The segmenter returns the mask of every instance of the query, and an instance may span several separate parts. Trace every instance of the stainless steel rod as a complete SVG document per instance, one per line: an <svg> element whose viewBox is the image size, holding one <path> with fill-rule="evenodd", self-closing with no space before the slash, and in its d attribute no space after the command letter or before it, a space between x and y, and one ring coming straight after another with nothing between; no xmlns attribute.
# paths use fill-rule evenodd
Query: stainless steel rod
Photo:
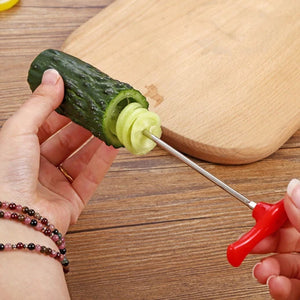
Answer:
<svg viewBox="0 0 300 300"><path fill-rule="evenodd" d="M251 201L241 194L226 184L210 173L201 167L199 166L187 157L180 152L175 149L165 142L151 133L147 130L144 130L143 133L144 135L152 140L158 145L165 150L182 161L189 166L214 183L231 195L240 201L251 209L255 209L254 208L256 204L254 201Z"/></svg>

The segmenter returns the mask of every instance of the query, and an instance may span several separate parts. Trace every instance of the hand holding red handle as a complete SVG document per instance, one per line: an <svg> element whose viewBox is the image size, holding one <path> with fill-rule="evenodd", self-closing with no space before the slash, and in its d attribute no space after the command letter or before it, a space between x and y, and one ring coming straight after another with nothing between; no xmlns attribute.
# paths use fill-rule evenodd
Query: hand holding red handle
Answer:
<svg viewBox="0 0 300 300"><path fill-rule="evenodd" d="M237 267L242 263L245 258L251 251L254 247L257 244L266 237L277 231L286 222L287 218L286 212L285 212L283 200L282 200L275 204L270 204L262 202L256 204L253 210L252 215L256 221L256 225L247 233L240 238L239 240L228 246L227 253L227 258L229 262L232 266Z"/></svg>
<svg viewBox="0 0 300 300"><path fill-rule="evenodd" d="M172 147L148 131L144 129L143 134L152 140L164 149L210 180L253 210L252 214L256 221L256 225L246 234L239 240L228 247L227 252L228 261L234 266L239 266L247 255L253 249L256 244L266 237L279 229L285 222L287 218L284 208L283 200L274 205L261 202L257 203L249 200L245 197L208 172L199 166L194 162Z"/></svg>

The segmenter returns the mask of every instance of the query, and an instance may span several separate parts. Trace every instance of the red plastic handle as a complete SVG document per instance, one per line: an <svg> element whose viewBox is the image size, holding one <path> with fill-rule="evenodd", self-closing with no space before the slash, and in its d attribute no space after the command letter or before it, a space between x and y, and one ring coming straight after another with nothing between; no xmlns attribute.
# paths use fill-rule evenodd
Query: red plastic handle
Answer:
<svg viewBox="0 0 300 300"><path fill-rule="evenodd" d="M275 204L270 204L262 202L258 203L253 210L252 214L256 221L256 225L247 233L241 237L238 241L228 246L227 253L227 258L230 264L235 267L239 266L254 247L257 244L263 239L268 236L275 232L286 222L287 218L286 211L285 213L283 200L282 200Z"/></svg>

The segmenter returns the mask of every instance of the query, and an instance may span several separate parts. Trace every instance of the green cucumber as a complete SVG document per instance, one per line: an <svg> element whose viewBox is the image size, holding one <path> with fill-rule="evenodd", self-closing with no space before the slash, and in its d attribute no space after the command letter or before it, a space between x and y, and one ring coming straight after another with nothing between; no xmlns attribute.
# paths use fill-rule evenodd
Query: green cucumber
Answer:
<svg viewBox="0 0 300 300"><path fill-rule="evenodd" d="M153 126L153 118L157 121L160 129L160 122L158 116L155 118L152 113L148 111L149 104L144 96L138 91L128 84L111 78L106 74L89 64L75 57L58 50L49 49L42 52L33 60L28 73L28 82L33 92L40 84L44 71L50 68L56 69L60 74L64 80L65 90L64 98L61 104L56 110L59 114L66 116L76 123L91 131L93 135L104 141L107 145L111 145L117 148L125 146L130 152L137 154L145 154L153 148L153 143L149 138L143 139L135 136L139 131L138 126L133 126L133 122L132 117L127 114L123 114L122 121L117 121L122 112L129 104L133 103L138 104L138 108L143 110L133 110L138 120L139 111L145 118L145 123L141 124L140 135L145 128L146 121L149 118L149 127ZM127 138L120 138L118 134L121 125L126 127L128 132L121 130L121 134ZM154 130L160 135L162 130ZM127 126L127 118L131 126ZM119 130L117 130L117 123L119 123ZM132 134L133 127L135 133ZM125 144L121 141L124 139Z"/></svg>

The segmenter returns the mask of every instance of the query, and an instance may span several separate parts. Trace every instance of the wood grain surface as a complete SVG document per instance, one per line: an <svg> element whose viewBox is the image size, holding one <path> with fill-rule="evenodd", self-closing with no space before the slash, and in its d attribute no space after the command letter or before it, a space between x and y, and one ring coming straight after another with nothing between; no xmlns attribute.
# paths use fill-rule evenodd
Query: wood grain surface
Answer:
<svg viewBox="0 0 300 300"><path fill-rule="evenodd" d="M67 235L68 254L71 264L71 272L66 276L72 299L117 299L237 299L248 299L252 300L269 299L267 287L257 283L251 276L251 268L262 257L258 256L249 256L240 268L233 268L226 261L226 247L254 224L250 210L170 155L158 148L145 156L136 157L122 149L112 167L79 219L77 224L71 227ZM18 6L6 12L0 13L0 88L1 124L26 100L30 93L26 80L28 68L33 58L41 51L47 48L60 48L70 33L111 3L113 1L95 0L81 1L77 0L51 1L21 0ZM300 178L300 131L297 131L281 148L268 158L252 164L237 166L227 166L210 163L194 159L200 165L252 200L274 202L283 198L289 180L295 177Z"/></svg>
<svg viewBox="0 0 300 300"><path fill-rule="evenodd" d="M219 1L177 0L116 0L114 3L83 25L68 37L62 47L63 50L92 64L113 77L129 83L146 95L150 103L150 109L158 113L162 121L164 139L176 148L191 155L211 162L237 164L253 162L266 157L275 151L300 128L300 69L300 1L290 1L288 6L285 1L277 0L268 3L259 1L229 0Z"/></svg>

